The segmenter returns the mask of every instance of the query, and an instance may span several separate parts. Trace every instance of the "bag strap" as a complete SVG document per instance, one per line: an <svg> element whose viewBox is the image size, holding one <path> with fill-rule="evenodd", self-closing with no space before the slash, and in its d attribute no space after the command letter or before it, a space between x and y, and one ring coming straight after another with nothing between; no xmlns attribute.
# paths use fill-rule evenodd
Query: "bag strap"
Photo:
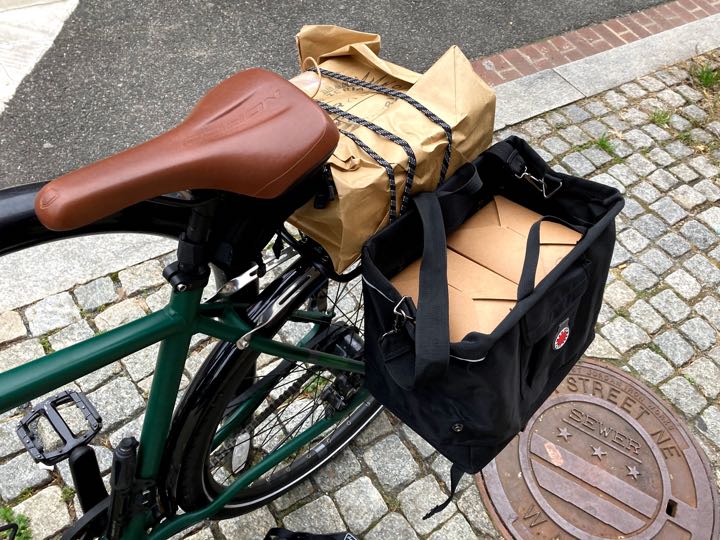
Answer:
<svg viewBox="0 0 720 540"><path fill-rule="evenodd" d="M518 301L522 300L533 292L535 285L535 277L538 263L541 243L540 234L540 228L543 221L549 221L558 223L563 225L584 235L588 228L571 224L561 219L554 216L543 216L540 220L536 221L531 227L528 234L526 245L526 252L518 288L517 297Z"/></svg>
<svg viewBox="0 0 720 540"><path fill-rule="evenodd" d="M402 100L412 106L441 128L446 134L447 144L442 163L439 182L441 185L445 182L452 152L452 128L443 120L425 106L404 92L366 81L319 67L317 69L311 68L312 71L319 71L322 76L325 76L367 89Z"/></svg>
<svg viewBox="0 0 720 540"><path fill-rule="evenodd" d="M386 139L400 146L405 152L408 158L407 179L404 188L400 214L404 213L407 207L414 180L415 171L417 164L415 153L409 143L402 138L367 120L352 114L339 108L316 99L316 103L327 112L338 116L353 123L360 125L372 131Z"/></svg>
<svg viewBox="0 0 720 540"><path fill-rule="evenodd" d="M538 155L530 156L532 171L528 167L527 160L521 152L512 143L517 142L529 153L535 153L523 140L516 137L512 137L497 143L488 149L485 153L501 161L517 179L524 180L541 192L546 199L550 198L562 187L563 183ZM540 169L540 173L533 174L536 169Z"/></svg>
<svg viewBox="0 0 720 540"><path fill-rule="evenodd" d="M450 492L448 498L443 502L436 506L423 516L423 520L426 520L445 509L450 503L454 497L460 481L465 473L463 470L453 463L450 469Z"/></svg>
<svg viewBox="0 0 720 540"><path fill-rule="evenodd" d="M264 540L348 540L359 540L355 536L348 532L347 533L343 532L332 534L315 534L303 532L294 532L284 528L277 527L269 530Z"/></svg>
<svg viewBox="0 0 720 540"><path fill-rule="evenodd" d="M446 238L442 212L437 196L433 193L422 193L413 197L423 225L423 253L419 276L419 292L416 319L415 344L415 363L414 384L422 384L443 376L447 370L449 359L449 307L448 302Z"/></svg>

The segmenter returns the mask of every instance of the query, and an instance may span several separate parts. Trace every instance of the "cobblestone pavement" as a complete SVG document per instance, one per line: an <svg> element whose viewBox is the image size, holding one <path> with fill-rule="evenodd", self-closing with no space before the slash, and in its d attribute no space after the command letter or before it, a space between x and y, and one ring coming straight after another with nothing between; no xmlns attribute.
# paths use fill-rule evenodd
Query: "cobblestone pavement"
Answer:
<svg viewBox="0 0 720 540"><path fill-rule="evenodd" d="M720 85L704 87L702 65L718 68L720 54L716 51L694 61L666 69L587 100L556 110L496 134L499 139L514 133L525 137L557 168L619 188L628 199L618 222L618 238L595 340L586 355L623 367L646 383L685 419L711 461L720 482L720 205ZM497 537L472 482L466 478L453 504L427 522L420 518L429 507L443 498L449 469L447 461L389 414L383 413L339 457L312 478L268 506L238 518L207 524L190 533L192 538L262 538L268 528L278 523L297 530L326 531L348 529L369 540L428 538L434 540ZM47 264L53 248L35 254L30 264L9 258L0 259L0 273L6 277L0 291L0 371L161 308L170 292L159 273L171 255L172 243L133 239L107 245L96 262L81 241L69 244L57 265ZM53 538L77 516L77 503L65 465L47 471L34 465L13 433L20 410L0 415L0 503L30 518L34 538ZM74 386L88 393L105 419L105 428L95 443L103 472L109 471L112 445L125 433L138 431L153 370L153 347L77 381ZM187 385L209 348L207 340L198 336L182 384ZM6 276L22 274L13 284Z"/></svg>

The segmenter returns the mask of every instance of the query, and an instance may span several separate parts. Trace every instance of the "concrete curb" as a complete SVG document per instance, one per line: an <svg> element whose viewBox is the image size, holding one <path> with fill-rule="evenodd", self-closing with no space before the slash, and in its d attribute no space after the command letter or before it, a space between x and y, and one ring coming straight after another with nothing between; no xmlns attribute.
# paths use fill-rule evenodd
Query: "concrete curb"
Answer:
<svg viewBox="0 0 720 540"><path fill-rule="evenodd" d="M711 50L720 47L720 13L618 47L577 61L549 69L496 86L497 108L495 123L496 130L509 126L551 110L599 93L657 70Z"/></svg>

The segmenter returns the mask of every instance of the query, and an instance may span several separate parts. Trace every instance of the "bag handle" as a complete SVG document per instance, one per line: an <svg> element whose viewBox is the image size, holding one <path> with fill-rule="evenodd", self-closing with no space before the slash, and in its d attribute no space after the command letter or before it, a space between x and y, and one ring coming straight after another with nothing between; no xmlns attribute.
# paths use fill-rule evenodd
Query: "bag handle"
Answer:
<svg viewBox="0 0 720 540"><path fill-rule="evenodd" d="M546 199L552 197L563 186L563 182L545 163L525 141L512 135L507 139L496 144L486 150L486 154L494 157L503 163L517 179L526 181L532 186L543 194ZM527 154L530 159L526 160L523 154ZM530 160L530 169L526 162ZM515 145L522 147L518 150Z"/></svg>

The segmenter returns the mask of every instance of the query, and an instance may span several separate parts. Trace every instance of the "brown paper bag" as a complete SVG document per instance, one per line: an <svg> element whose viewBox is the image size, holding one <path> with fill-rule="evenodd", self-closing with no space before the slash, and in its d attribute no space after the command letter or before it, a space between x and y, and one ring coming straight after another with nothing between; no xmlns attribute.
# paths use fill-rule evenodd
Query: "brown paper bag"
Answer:
<svg viewBox="0 0 720 540"><path fill-rule="evenodd" d="M423 75L379 58L380 36L332 26L305 26L296 37L302 68L313 67L313 61L323 68L404 92L431 110L452 128L452 152L448 175L470 158L474 157L490 144L494 122L495 97L493 92L475 73L470 63L457 46L453 46ZM343 135L329 163L337 193L337 198L322 209L316 209L311 201L294 213L289 221L322 245L330 255L337 271L342 271L357 259L363 242L388 222L390 193L386 171L351 140ZM417 165L412 192L431 191L437 186L447 142L444 130L404 101L326 77L306 73L292 81L309 95L370 121L406 140L416 155ZM339 126L358 137L393 166L396 184L397 208L400 209L407 175L408 157L401 147L366 128L339 119Z"/></svg>

